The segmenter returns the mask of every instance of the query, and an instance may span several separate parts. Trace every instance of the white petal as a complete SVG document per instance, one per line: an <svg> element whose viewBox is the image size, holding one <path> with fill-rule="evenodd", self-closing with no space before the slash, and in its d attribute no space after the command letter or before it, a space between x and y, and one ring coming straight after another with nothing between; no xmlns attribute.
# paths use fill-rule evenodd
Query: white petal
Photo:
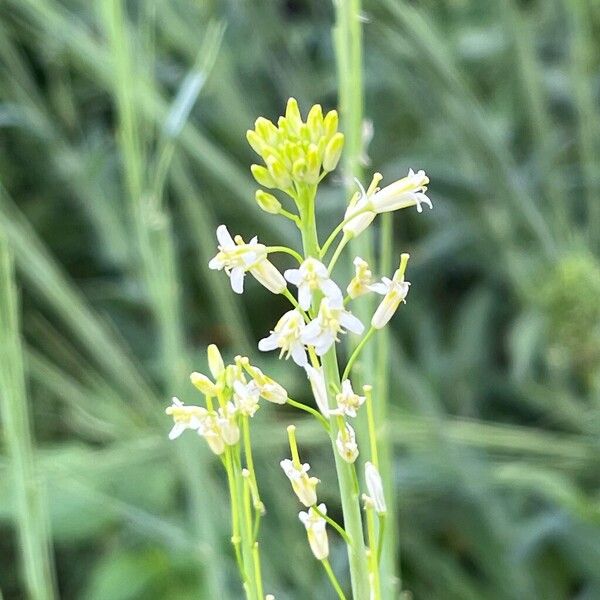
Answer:
<svg viewBox="0 0 600 600"><path fill-rule="evenodd" d="M327 353L327 352L335 342L335 337L332 333L328 332L324 332L315 346L315 351L318 356L322 356Z"/></svg>
<svg viewBox="0 0 600 600"><path fill-rule="evenodd" d="M211 259L208 264L208 267L213 270L220 270L223 268L224 264L219 255L217 255Z"/></svg>
<svg viewBox="0 0 600 600"><path fill-rule="evenodd" d="M275 349L278 347L278 343L279 335L273 332L272 334L265 338L261 339L258 343L258 349L262 351L270 351Z"/></svg>
<svg viewBox="0 0 600 600"><path fill-rule="evenodd" d="M348 330L356 334L360 335L364 331L364 327L361 321L356 317L349 312L344 311L340 318L340 324Z"/></svg>
<svg viewBox="0 0 600 600"><path fill-rule="evenodd" d="M308 310L311 305L312 295L309 286L304 284L301 284L298 289L298 300L300 307L304 310Z"/></svg>
<svg viewBox="0 0 600 600"><path fill-rule="evenodd" d="M304 346L300 344L295 344L291 351L292 358L297 365L301 367L305 367L308 363L307 356Z"/></svg>
<svg viewBox="0 0 600 600"><path fill-rule="evenodd" d="M232 270L230 276L231 284L233 291L238 294L242 294L243 292L245 271L242 267L237 267Z"/></svg>
<svg viewBox="0 0 600 600"><path fill-rule="evenodd" d="M227 227L223 224L219 225L216 231L217 239L220 245L224 247L228 247L235 246L234 241L228 231Z"/></svg>
<svg viewBox="0 0 600 600"><path fill-rule="evenodd" d="M299 285L302 278L301 274L299 269L289 269L284 272L284 276L286 280L295 285Z"/></svg>
<svg viewBox="0 0 600 600"><path fill-rule="evenodd" d="M386 294L388 290L388 286L387 285L381 282L379 282L368 286L368 289L379 294L384 295Z"/></svg>
<svg viewBox="0 0 600 600"><path fill-rule="evenodd" d="M169 435L169 440L173 440L179 437L183 432L186 428L182 423L175 423L172 429L170 430Z"/></svg>
<svg viewBox="0 0 600 600"><path fill-rule="evenodd" d="M343 297L342 293L340 289L331 279L327 279L321 283L321 289L325 295L330 301L330 307L335 308L340 308L343 303Z"/></svg>

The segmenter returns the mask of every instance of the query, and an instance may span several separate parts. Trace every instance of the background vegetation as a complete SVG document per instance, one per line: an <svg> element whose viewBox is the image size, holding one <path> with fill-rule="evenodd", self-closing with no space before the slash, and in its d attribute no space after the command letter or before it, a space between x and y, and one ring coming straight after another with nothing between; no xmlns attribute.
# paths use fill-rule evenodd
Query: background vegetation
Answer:
<svg viewBox="0 0 600 600"><path fill-rule="evenodd" d="M59 597L98 600L241 597L229 547L224 482L212 456L194 435L167 443L168 420L162 412L172 394L193 401L187 373L205 368L204 346L215 341L229 357L246 352L301 398L308 387L293 370L256 352L255 341L267 331L284 303L251 284L241 300L231 294L225 277L206 270L218 222L247 235L258 231L267 243L297 242L291 229L258 211L248 167L254 159L243 135L258 115L276 118L291 95L305 108L316 101L331 109L337 102L331 4L317 0L107 1L6 0L0 7L0 321L3 454L0 458L0 588L5 598L50 598L53 584ZM412 166L428 170L435 210L421 216L404 210L394 221L395 250L411 252L409 301L393 324L391 398L403 586L418 599L592 599L600 597L600 148L600 7L596 0L364 0L366 111L375 134L368 151L371 166L392 181ZM269 512L263 530L267 588L279 599L327 597L328 589L297 520L297 506L279 468L289 414L266 408L254 419L259 471ZM332 501L331 464L321 450L326 438L295 415L302 444ZM340 175L321 193L319 209L326 224L341 214L345 200ZM332 565L339 573L344 567L344 550L334 546ZM18 567L18 544L27 549L29 570Z"/></svg>

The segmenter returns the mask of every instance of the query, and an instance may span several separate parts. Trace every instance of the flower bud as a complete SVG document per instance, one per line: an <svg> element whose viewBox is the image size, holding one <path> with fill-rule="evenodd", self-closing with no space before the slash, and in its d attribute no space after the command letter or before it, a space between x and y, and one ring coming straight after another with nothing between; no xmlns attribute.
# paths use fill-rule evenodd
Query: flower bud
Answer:
<svg viewBox="0 0 600 600"><path fill-rule="evenodd" d="M307 167L306 162L302 157L294 162L292 170L295 181L301 182L305 181L306 176L307 172Z"/></svg>
<svg viewBox="0 0 600 600"><path fill-rule="evenodd" d="M253 130L248 130L246 133L246 137L249 144L252 148L259 156L263 156L264 149L269 145Z"/></svg>
<svg viewBox="0 0 600 600"><path fill-rule="evenodd" d="M283 190L290 189L292 182L290 175L281 161L274 157L270 157L267 161L267 167L269 172L276 184L276 187Z"/></svg>
<svg viewBox="0 0 600 600"><path fill-rule="evenodd" d="M286 107L285 117L288 125L295 134L298 134L300 130L300 126L302 125L302 121L299 109L298 104L295 98L289 98Z"/></svg>
<svg viewBox="0 0 600 600"><path fill-rule="evenodd" d="M332 137L336 132L338 128L338 114L336 110L333 110L328 112L324 119L323 124L323 135L328 139Z"/></svg>
<svg viewBox="0 0 600 600"><path fill-rule="evenodd" d="M339 455L345 462L354 463L359 455L358 447L356 441L355 432L351 425L346 423L343 429L340 429L336 441L336 445Z"/></svg>
<svg viewBox="0 0 600 600"><path fill-rule="evenodd" d="M273 189L277 187L277 185L274 179L267 169L263 166L255 164L251 165L251 172L256 181L262 186L267 187L265 188Z"/></svg>
<svg viewBox="0 0 600 600"><path fill-rule="evenodd" d="M218 348L215 344L210 344L207 349L207 353L208 361L209 368L215 380L219 377L224 370L225 369L223 360L220 352Z"/></svg>
<svg viewBox="0 0 600 600"><path fill-rule="evenodd" d="M323 159L323 169L328 172L334 171L339 161L342 151L344 143L344 135L341 133L336 133L329 141L325 149Z"/></svg>
<svg viewBox="0 0 600 600"><path fill-rule="evenodd" d="M255 130L258 135L265 141L270 145L276 145L279 137L279 133L277 127L269 120L263 117L259 117L255 122Z"/></svg>
<svg viewBox="0 0 600 600"><path fill-rule="evenodd" d="M271 214L279 214L281 208L281 204L275 196L264 191L259 189L255 194L255 199L259 207L264 211Z"/></svg>
<svg viewBox="0 0 600 600"><path fill-rule="evenodd" d="M329 418L330 413L325 380L322 367L316 368L309 365L306 365L305 369L310 383L311 389L317 405L324 417Z"/></svg>
<svg viewBox="0 0 600 600"><path fill-rule="evenodd" d="M329 549L328 538L326 528L326 521L312 506L307 513L303 511L299 513L299 519L305 526L310 547L315 557L319 560L325 560L329 555ZM322 503L318 506L320 513L327 514L326 505Z"/></svg>
<svg viewBox="0 0 600 600"><path fill-rule="evenodd" d="M193 385L206 396L217 396L217 390L215 384L206 376L202 374L197 372L193 372L190 376L190 380Z"/></svg>
<svg viewBox="0 0 600 600"><path fill-rule="evenodd" d="M307 152L306 159L307 168L306 177L306 182L313 185L317 183L319 175L320 167L320 158L317 146L314 144L310 144Z"/></svg>
<svg viewBox="0 0 600 600"><path fill-rule="evenodd" d="M315 142L321 137L323 130L323 115L321 105L315 103L311 108L308 114L307 119L307 126L310 133L311 140Z"/></svg>
<svg viewBox="0 0 600 600"><path fill-rule="evenodd" d="M378 514L382 514L386 513L387 509L384 496L383 486L380 474L377 468L371 462L367 461L365 464L365 480L369 495L373 502L374 507Z"/></svg>
<svg viewBox="0 0 600 600"><path fill-rule="evenodd" d="M266 288L274 294L280 294L286 289L287 285L286 281L283 276L273 264L268 259L264 259L259 261L249 269L249 272Z"/></svg>

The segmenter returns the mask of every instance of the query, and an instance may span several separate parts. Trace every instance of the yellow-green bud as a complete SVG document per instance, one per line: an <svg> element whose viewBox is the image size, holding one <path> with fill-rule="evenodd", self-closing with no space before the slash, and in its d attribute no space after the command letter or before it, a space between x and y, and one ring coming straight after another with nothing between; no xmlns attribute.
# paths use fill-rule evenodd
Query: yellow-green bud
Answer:
<svg viewBox="0 0 600 600"><path fill-rule="evenodd" d="M261 165L253 164L251 167L251 171L253 176L258 183L262 186L271 189L278 187L274 179L268 170L268 169Z"/></svg>
<svg viewBox="0 0 600 600"><path fill-rule="evenodd" d="M304 142L310 142L311 140L311 132L307 124L303 123L302 123L300 127L299 134L300 139Z"/></svg>
<svg viewBox="0 0 600 600"><path fill-rule="evenodd" d="M302 120L297 101L293 98L289 98L287 103L285 117L289 126L294 133L298 134L300 127L302 124Z"/></svg>
<svg viewBox="0 0 600 600"><path fill-rule="evenodd" d="M279 214L281 209L281 204L276 197L268 193L263 190L257 190L255 196L256 201L259 207L264 211L271 214Z"/></svg>
<svg viewBox="0 0 600 600"><path fill-rule="evenodd" d="M292 169L293 175L295 180L299 182L304 182L306 178L307 172L307 168L306 161L302 158L295 161Z"/></svg>
<svg viewBox="0 0 600 600"><path fill-rule="evenodd" d="M344 143L344 135L341 133L336 133L330 140L325 148L323 160L323 169L328 172L333 171L336 167L339 161L342 151Z"/></svg>
<svg viewBox="0 0 600 600"><path fill-rule="evenodd" d="M215 344L210 344L207 349L207 353L208 361L209 368L215 380L220 376L224 369L224 363L220 352L218 348Z"/></svg>
<svg viewBox="0 0 600 600"><path fill-rule="evenodd" d="M193 372L190 376L190 380L193 385L206 396L214 396L218 393L215 385L209 378L202 374L197 372Z"/></svg>
<svg viewBox="0 0 600 600"><path fill-rule="evenodd" d="M271 156L267 161L267 167L269 172L272 176L278 188L283 190L290 189L292 182L290 175L281 161Z"/></svg>
<svg viewBox="0 0 600 600"><path fill-rule="evenodd" d="M321 136L323 129L323 115L321 106L319 104L315 104L310 110L307 117L307 125L310 132L311 140L316 143Z"/></svg>
<svg viewBox="0 0 600 600"><path fill-rule="evenodd" d="M279 137L279 133L277 127L269 120L263 117L259 117L255 122L255 130L258 135L271 145L276 145Z"/></svg>
<svg viewBox="0 0 600 600"><path fill-rule="evenodd" d="M324 119L323 126L324 131L323 134L325 137L330 138L335 134L338 128L338 114L336 110L333 110L328 112Z"/></svg>
<svg viewBox="0 0 600 600"><path fill-rule="evenodd" d="M249 144L256 153L260 156L262 156L265 148L268 146L264 140L253 130L248 130L246 133L246 137Z"/></svg>
<svg viewBox="0 0 600 600"><path fill-rule="evenodd" d="M314 144L310 144L307 153L306 163L307 165L306 182L310 184L316 184L318 180L320 169L320 158L317 146Z"/></svg>

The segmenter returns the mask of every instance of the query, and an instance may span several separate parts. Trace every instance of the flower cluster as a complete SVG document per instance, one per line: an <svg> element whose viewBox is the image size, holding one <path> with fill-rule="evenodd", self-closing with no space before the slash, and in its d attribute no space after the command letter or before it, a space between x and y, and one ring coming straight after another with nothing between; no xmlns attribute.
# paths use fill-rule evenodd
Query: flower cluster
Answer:
<svg viewBox="0 0 600 600"><path fill-rule="evenodd" d="M319 242L315 218L316 191L323 178L337 166L344 144L335 110L324 115L320 105L312 106L304 122L297 103L292 97L277 125L261 116L247 133L248 142L264 163L250 167L255 180L266 189L256 190L256 202L263 211L292 220L302 236L302 252L283 246L265 246L254 237L247 242L239 235L232 236L224 224L217 228L218 251L208 264L211 269L226 271L234 292L242 293L247 272L270 292L283 295L292 305L273 323L271 331L257 343L259 351L279 351L279 358L291 359L305 371L318 411L289 398L286 390L243 357L236 357L234 363L226 366L216 346L208 346L208 363L212 378L196 372L191 375L192 384L205 395L205 406L187 406L175 398L166 411L175 421L169 437L175 438L188 428L205 438L211 450L222 458L230 486L234 532L232 538L246 591L262 589L255 581L260 578L256 525L249 522L240 527L250 512L238 503L252 497L257 511L261 508L247 424L260 407L260 398L275 404L289 404L314 415L330 435L343 502L344 518L348 532L330 518L325 503L318 504L317 487L321 480L309 474L310 465L300 460L294 424L287 427L291 457L279 462L299 502L307 509L298 515L306 529L309 545L315 557L323 563L331 580L336 579L327 560L329 554L328 523L347 541L356 545L349 554L352 585L357 597L377 597L378 560L374 549L381 547L386 506L381 476L377 467L377 436L372 405L372 386L363 385L363 396L356 392L351 381L352 367L369 339L389 323L401 304L405 302L411 284L405 278L409 255L404 252L394 273L376 280L373 269L361 256L353 257L354 275L340 287L333 276L336 263L349 241L367 229L378 215L415 206L418 212L433 205L426 194L429 180L424 171L409 170L408 175L380 189L381 174L375 173L367 190L357 181L358 190L350 199L342 219L322 246ZM367 495L363 494L367 534L366 549L358 499L356 465L360 450L351 420L367 419L370 459L364 462ZM336 346L347 332L361 337L340 376ZM374 307L368 330L349 308L353 301L370 295ZM281 273L268 258L277 251L295 258L297 264ZM246 466L242 468L240 451L232 449L241 443ZM342 233L330 258L327 253ZM277 191L289 197L276 198ZM290 211L282 203L291 201ZM382 297L375 307L376 294ZM375 514L381 519L376 527Z"/></svg>

